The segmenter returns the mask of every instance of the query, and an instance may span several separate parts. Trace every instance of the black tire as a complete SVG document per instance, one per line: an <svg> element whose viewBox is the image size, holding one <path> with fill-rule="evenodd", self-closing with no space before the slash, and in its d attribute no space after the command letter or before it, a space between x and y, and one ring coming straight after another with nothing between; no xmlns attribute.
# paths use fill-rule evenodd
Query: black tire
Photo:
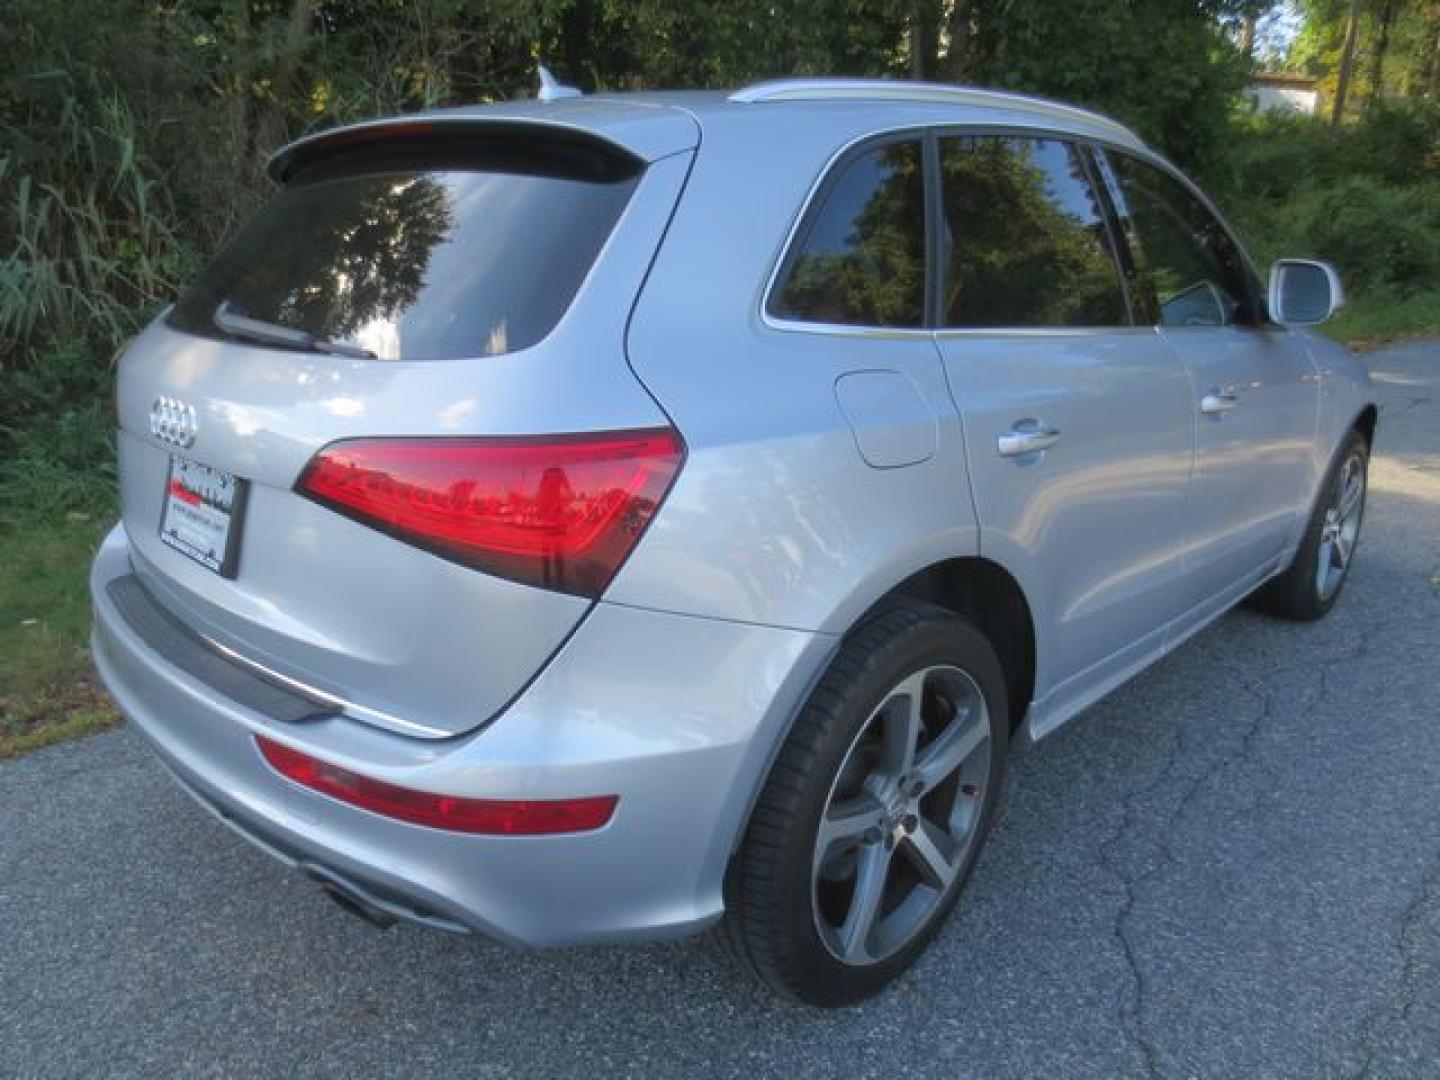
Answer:
<svg viewBox="0 0 1440 1080"><path fill-rule="evenodd" d="M1342 472L1352 459L1357 459L1362 486L1354 536L1357 543L1364 513L1364 497L1368 490L1369 445L1361 432L1352 429L1342 441L1327 470L1300 545L1292 562L1286 570L1269 581L1248 598L1247 605L1272 616L1298 621L1316 620L1328 613L1340 597L1354 554L1354 541L1344 568L1330 591L1326 592L1320 586L1319 564L1326 535L1328 514L1336 504Z"/></svg>
<svg viewBox="0 0 1440 1080"><path fill-rule="evenodd" d="M721 931L733 954L773 988L812 1005L831 1007L853 1004L881 990L920 955L953 906L973 866L994 815L1004 768L1009 723L1004 672L988 640L967 621L935 605L905 601L863 623L844 643L797 719L765 784L727 878L727 916ZM916 833L933 824L894 808L885 830L870 828L847 855L843 838L821 848L817 836L823 814L837 814L842 767L854 772L863 746L881 746L860 800L878 791L894 723L914 729L907 785L922 790L927 759L938 776L945 747L974 743L986 750L967 749L946 779L913 799L911 809L942 818L943 841L954 844L944 865L955 878L926 882L916 868L925 865ZM919 882L915 906L897 903L890 913L916 919L913 936L897 937L896 951L872 962L845 962L833 952L838 937L822 938L821 889L844 888L829 881L826 852L840 852L832 861L854 860L855 874L851 904L859 893L863 844L878 858L877 845L886 849L875 911L882 911L891 892L902 896L907 874ZM906 676L916 677L922 704L907 718L883 719L894 713L907 713ZM983 742L966 724L988 722L989 739ZM964 821L962 840L950 835L957 816ZM974 711L975 689L983 700L984 713ZM875 920L877 936L890 918L883 915ZM953 785L948 809L943 801L947 784Z"/></svg>

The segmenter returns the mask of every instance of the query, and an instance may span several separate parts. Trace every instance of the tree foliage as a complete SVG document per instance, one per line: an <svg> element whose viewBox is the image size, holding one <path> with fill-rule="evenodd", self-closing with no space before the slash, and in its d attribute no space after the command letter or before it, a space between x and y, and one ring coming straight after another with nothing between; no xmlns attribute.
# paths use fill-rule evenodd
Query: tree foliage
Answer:
<svg viewBox="0 0 1440 1080"><path fill-rule="evenodd" d="M1354 115L1386 98L1440 100L1440 0L1360 0L1356 8L1358 23L1346 111ZM1322 91L1333 100L1344 59L1344 47L1351 0L1299 0L1304 22L1287 60L1290 67L1320 77Z"/></svg>
<svg viewBox="0 0 1440 1080"><path fill-rule="evenodd" d="M109 431L107 356L166 302L267 194L263 162L282 143L314 130L369 115L511 98L532 93L539 59L584 90L723 87L786 74L839 74L940 79L1032 92L1098 108L1136 127L1148 141L1215 184L1263 250L1335 257L1361 296L1431 291L1440 262L1436 148L1440 69L1440 0L1360 0L1349 109L1364 119L1333 134L1322 125L1238 119L1234 111L1257 21L1280 6L1274 0L726 0L306 0L6 0L7 47L0 55L0 510L17 477L45 475L46 490L66 490L66 477L103 476ZM1288 64L1335 81L1350 0L1286 0L1304 15ZM887 311L915 293L915 267L895 257ZM414 262L414 251L370 251L360 237L354 254L356 281L382 256ZM1030 251L1019 245L1005 256L1019 266ZM1429 99L1430 107L1398 108L1400 99ZM410 216L413 206L376 207Z"/></svg>
<svg viewBox="0 0 1440 1080"><path fill-rule="evenodd" d="M1243 82L1244 65L1236 44L1222 33L1221 17L1234 15L1244 5L1203 0L1075 0L1061 5L1039 0L975 0L966 70L983 83L1055 96L1096 108L1126 120L1155 145L1185 165L1207 167L1219 154L1231 105Z"/></svg>
<svg viewBox="0 0 1440 1080"><path fill-rule="evenodd" d="M528 95L539 59L585 90L722 87L766 77L812 73L938 78L1030 91L1094 107L1118 116L1183 165L1217 176L1227 169L1230 115L1244 72L1243 27L1274 4L1265 0L740 0L715 5L684 0L109 0L8 0L10 47L0 53L0 376L60 343L81 339L102 355L175 291L264 196L263 161L279 144L310 131L363 116ZM1377 71L1388 94L1435 95L1440 0L1361 0L1365 14L1354 100L1368 103ZM1307 18L1293 62L1324 72L1334 63L1336 24L1350 0L1300 0Z"/></svg>

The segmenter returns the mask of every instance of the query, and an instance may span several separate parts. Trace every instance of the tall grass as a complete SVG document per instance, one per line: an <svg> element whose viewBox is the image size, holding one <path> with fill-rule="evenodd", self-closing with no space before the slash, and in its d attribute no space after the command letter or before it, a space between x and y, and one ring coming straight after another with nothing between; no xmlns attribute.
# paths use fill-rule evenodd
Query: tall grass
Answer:
<svg viewBox="0 0 1440 1080"><path fill-rule="evenodd" d="M52 73L33 79L20 105L0 118L0 274L0 528L16 519L79 510L102 511L113 503L113 451L109 408L112 353L176 288L191 260L172 224L174 214L158 171L138 150L136 117L121 97L97 77Z"/></svg>
<svg viewBox="0 0 1440 1080"><path fill-rule="evenodd" d="M0 281L0 342L5 343L7 364L26 365L54 341L85 341L101 349L133 332L144 315L173 292L189 258L170 223L174 216L154 168L137 153L136 119L120 96L95 79L51 74L55 86L36 104L50 113L43 147L34 142L35 116L27 116L25 125L0 124L0 145L14 148L0 158Z"/></svg>

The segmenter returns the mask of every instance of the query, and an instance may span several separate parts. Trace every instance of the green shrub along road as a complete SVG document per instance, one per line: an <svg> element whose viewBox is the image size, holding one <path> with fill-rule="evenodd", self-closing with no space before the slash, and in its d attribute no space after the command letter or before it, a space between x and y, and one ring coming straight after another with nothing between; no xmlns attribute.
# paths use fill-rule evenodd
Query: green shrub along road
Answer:
<svg viewBox="0 0 1440 1080"><path fill-rule="evenodd" d="M1336 130L1323 118L1257 118L1242 106L1244 25L1280 5L1259 0L1182 0L1162 5L1113 0L1058 6L1050 0L742 0L711 6L688 0L550 0L534 6L423 0L251 0L222 4L154 5L140 1L12 0L11 47L0 53L0 756L107 724L113 715L92 687L86 652L88 556L115 510L111 384L114 351L164 305L266 193L261 165L275 147L310 130L370 115L512 97L532 91L537 56L586 90L731 86L774 75L817 73L933 78L1033 92L1097 108L1125 121L1205 183L1262 265L1282 254L1329 259L1340 269L1352 303L1326 331L1362 347L1440 331L1440 7L1399 0L1361 21L1349 109ZM1334 5L1308 4L1286 62L1333 78L1341 45Z"/></svg>
<svg viewBox="0 0 1440 1080"><path fill-rule="evenodd" d="M1400 338L1440 335L1440 105L1432 103L1413 107L1375 106L1357 123L1334 132L1319 118L1237 118L1227 159L1207 183L1238 228L1252 255L1264 266L1281 255L1312 256L1335 263L1350 296L1350 305L1325 331L1362 347Z"/></svg>

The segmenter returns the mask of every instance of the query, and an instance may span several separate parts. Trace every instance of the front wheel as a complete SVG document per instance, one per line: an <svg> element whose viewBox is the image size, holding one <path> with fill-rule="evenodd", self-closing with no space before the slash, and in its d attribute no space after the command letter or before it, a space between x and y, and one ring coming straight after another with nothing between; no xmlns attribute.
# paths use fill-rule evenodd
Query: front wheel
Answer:
<svg viewBox="0 0 1440 1080"><path fill-rule="evenodd" d="M1295 620L1314 620L1326 614L1336 602L1353 561L1363 520L1368 476L1369 446L1361 433L1352 430L1343 442L1328 471L1292 566L1258 590L1250 599L1253 606L1267 613Z"/></svg>
<svg viewBox="0 0 1440 1080"><path fill-rule="evenodd" d="M795 723L766 784L728 878L726 935L734 949L768 984L814 1005L835 1006L854 1003L878 991L916 959L952 908L985 838L999 794L1009 730L1003 668L987 640L971 624L939 607L913 602L897 606L867 622L847 640Z"/></svg>

